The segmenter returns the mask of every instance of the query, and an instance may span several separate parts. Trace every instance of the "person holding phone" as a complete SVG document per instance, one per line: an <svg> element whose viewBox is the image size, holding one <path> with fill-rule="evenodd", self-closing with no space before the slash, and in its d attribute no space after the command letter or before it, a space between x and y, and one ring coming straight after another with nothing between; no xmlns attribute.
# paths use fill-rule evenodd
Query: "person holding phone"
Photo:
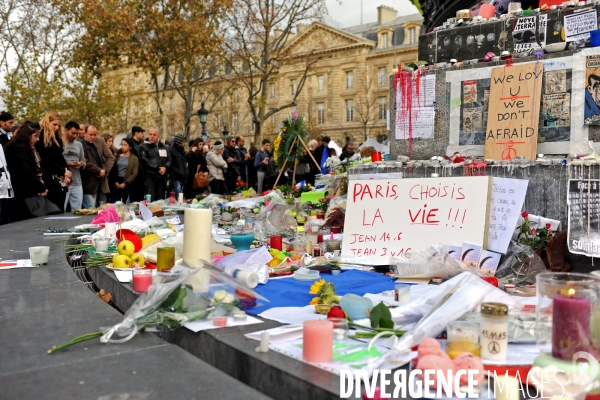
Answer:
<svg viewBox="0 0 600 400"><path fill-rule="evenodd" d="M268 153L270 146L270 139L263 139L262 143L261 148L256 154L254 165L257 170L258 192L257 190L258 195L261 195L263 191L263 187L265 179L267 166L269 162L269 157Z"/></svg>

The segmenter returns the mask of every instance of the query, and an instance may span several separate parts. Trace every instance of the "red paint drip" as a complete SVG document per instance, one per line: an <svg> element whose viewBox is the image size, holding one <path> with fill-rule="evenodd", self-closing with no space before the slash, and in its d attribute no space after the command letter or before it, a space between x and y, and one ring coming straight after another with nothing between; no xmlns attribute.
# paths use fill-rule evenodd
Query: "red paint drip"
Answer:
<svg viewBox="0 0 600 400"><path fill-rule="evenodd" d="M396 88L401 94L400 104L395 105L398 110L396 118L396 124L401 123L408 122L409 144L409 158L412 159L413 130L412 125L412 104L413 82L412 72L401 70L401 65L398 66L398 71L395 75L394 82Z"/></svg>
<svg viewBox="0 0 600 400"><path fill-rule="evenodd" d="M416 95L418 102L418 107L421 107L420 102L420 90L421 74L421 70L417 68L415 84L415 89Z"/></svg>

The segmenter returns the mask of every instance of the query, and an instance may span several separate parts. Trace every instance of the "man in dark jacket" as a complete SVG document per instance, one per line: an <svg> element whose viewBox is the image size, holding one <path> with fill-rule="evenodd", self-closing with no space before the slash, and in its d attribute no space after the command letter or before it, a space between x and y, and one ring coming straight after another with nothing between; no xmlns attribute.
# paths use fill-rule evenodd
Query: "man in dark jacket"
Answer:
<svg viewBox="0 0 600 400"><path fill-rule="evenodd" d="M242 136L236 136L236 142L237 146L236 149L240 158L242 162L240 169L240 177L243 182L248 183L248 169L250 157L251 157L247 150L244 146L245 144L245 138Z"/></svg>
<svg viewBox="0 0 600 400"><path fill-rule="evenodd" d="M4 148L12 136L13 131L15 126L14 122L14 117L9 113L5 111L0 112L0 144Z"/></svg>
<svg viewBox="0 0 600 400"><path fill-rule="evenodd" d="M140 162L138 165L138 174L132 188L131 199L134 201L140 201L144 199L143 167ZM132 126L131 138L133 139L134 144L134 148L132 151L139 159L140 146L144 144L144 134L145 130L139 126Z"/></svg>
<svg viewBox="0 0 600 400"><path fill-rule="evenodd" d="M331 140L329 136L325 136L321 139L322 141L322 145L316 148L313 154L321 169L321 173L326 173L324 166L325 161L329 158L330 154L328 145Z"/></svg>
<svg viewBox="0 0 600 400"><path fill-rule="evenodd" d="M170 147L171 163L170 174L177 200L180 193L184 193L184 185L187 180L188 170L186 163L185 150L184 152L185 136L182 134L177 134L174 138L172 147Z"/></svg>
<svg viewBox="0 0 600 400"><path fill-rule="evenodd" d="M160 135L157 128L150 128L148 136L149 143L145 143L139 147L139 157L143 170L144 194L151 194L151 201L160 200L165 198L166 175L167 171L171 166L171 158L168 149L160 140Z"/></svg>
<svg viewBox="0 0 600 400"><path fill-rule="evenodd" d="M85 157L87 162L81 177L83 189L83 203L82 207L85 209L95 208L97 195L101 189L100 184L102 180L108 172L102 167L106 165L106 160L102 151L99 151L95 144L95 140L97 135L97 130L92 126L88 126L85 131L82 143Z"/></svg>
<svg viewBox="0 0 600 400"><path fill-rule="evenodd" d="M229 137L226 143L223 155L223 157L227 163L227 167L225 179L228 190L231 193L236 191L236 182L241 179L240 173L240 169L242 165L242 159L240 155L236 149L236 137Z"/></svg>

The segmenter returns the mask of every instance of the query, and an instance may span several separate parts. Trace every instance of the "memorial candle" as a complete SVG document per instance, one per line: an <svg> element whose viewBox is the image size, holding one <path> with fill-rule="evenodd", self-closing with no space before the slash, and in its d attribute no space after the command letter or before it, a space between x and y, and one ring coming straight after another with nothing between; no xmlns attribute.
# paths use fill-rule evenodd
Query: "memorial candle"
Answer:
<svg viewBox="0 0 600 400"><path fill-rule="evenodd" d="M329 362L332 360L333 340L333 322L326 320L309 320L304 322L303 327L303 360L310 362Z"/></svg>
<svg viewBox="0 0 600 400"><path fill-rule="evenodd" d="M571 287L565 295L561 294L557 295L553 298L552 314L552 356L566 361L571 361L575 353L579 351L588 351L590 344L590 300L587 298L575 296L576 292Z"/></svg>
<svg viewBox="0 0 600 400"><path fill-rule="evenodd" d="M270 237L270 247L276 249L280 251L282 251L282 236L275 235Z"/></svg>

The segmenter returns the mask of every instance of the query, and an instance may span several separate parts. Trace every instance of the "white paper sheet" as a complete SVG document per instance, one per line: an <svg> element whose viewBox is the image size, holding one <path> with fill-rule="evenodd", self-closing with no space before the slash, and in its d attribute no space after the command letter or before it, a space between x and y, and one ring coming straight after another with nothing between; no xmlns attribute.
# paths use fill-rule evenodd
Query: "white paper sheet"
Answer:
<svg viewBox="0 0 600 400"><path fill-rule="evenodd" d="M269 334L269 343L276 343L290 341L299 339L303 337L303 326L300 324L293 325L286 325L279 327L273 328L266 330ZM246 334L245 333L245 337L251 339L259 341L261 340L261 333L266 332L263 330Z"/></svg>
<svg viewBox="0 0 600 400"><path fill-rule="evenodd" d="M314 305L309 305L302 307L276 307L265 311L259 315L260 317L273 320L287 324L303 324L304 321L318 319L325 319L325 316L315 313Z"/></svg>
<svg viewBox="0 0 600 400"><path fill-rule="evenodd" d="M184 324L185 327L194 332L198 332L203 330L236 326L250 325L253 324L263 323L263 321L248 315L246 320L242 321L236 320L231 317L228 317L227 326L223 327L219 327L214 325L212 320L195 321Z"/></svg>
<svg viewBox="0 0 600 400"><path fill-rule="evenodd" d="M152 213L143 203L139 203L139 211L142 217L142 221L146 221L152 218Z"/></svg>
<svg viewBox="0 0 600 400"><path fill-rule="evenodd" d="M77 219L81 217L79 216L53 216L55 217L51 217L43 218L46 220L68 220Z"/></svg>
<svg viewBox="0 0 600 400"><path fill-rule="evenodd" d="M0 263L0 270L6 269L25 268L36 268L40 266L38 265L32 265L31 260L27 259L21 259L19 260L5 260L1 262Z"/></svg>
<svg viewBox="0 0 600 400"><path fill-rule="evenodd" d="M221 259L215 266L220 269L223 270L228 267L244 264L265 264L271 261L273 257L272 257L267 249L263 246L258 248L237 252L233 254L227 256Z"/></svg>
<svg viewBox="0 0 600 400"><path fill-rule="evenodd" d="M396 119L396 139L401 140L407 140L412 136L413 139L429 139L434 138L434 131L435 107L414 107L411 112L412 130L412 135L409 128L408 117L405 118L401 117Z"/></svg>
<svg viewBox="0 0 600 400"><path fill-rule="evenodd" d="M528 180L522 179L515 179L492 177L492 193L490 203L489 218L488 241L488 250L501 253L506 253L509 244L520 214L527 191L528 184Z"/></svg>

